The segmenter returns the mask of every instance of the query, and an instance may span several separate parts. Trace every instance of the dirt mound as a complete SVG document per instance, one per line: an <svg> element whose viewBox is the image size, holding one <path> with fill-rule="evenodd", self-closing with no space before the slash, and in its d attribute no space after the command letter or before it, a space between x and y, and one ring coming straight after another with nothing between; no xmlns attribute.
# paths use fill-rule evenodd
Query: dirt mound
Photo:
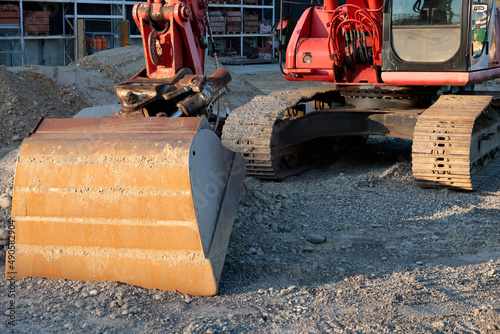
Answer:
<svg viewBox="0 0 500 334"><path fill-rule="evenodd" d="M53 80L43 75L33 72L26 68L18 68L18 71L13 72L4 66L0 66L0 126L4 129L0 133L0 143L1 147L17 145L20 141L36 124L41 117L70 117L86 105L77 92L67 87L62 86Z"/></svg>
<svg viewBox="0 0 500 334"><path fill-rule="evenodd" d="M142 47L129 46L105 51L83 58L70 64L69 66L83 68L89 71L96 71L103 74L117 83L124 81L139 71L145 65L143 49ZM229 85L227 94L222 100L224 105L232 110L250 101L256 95L263 93L249 82L234 73L230 71L232 77L232 81ZM205 72L207 76L215 72L217 68L222 66L219 64L216 66L215 58L207 56L205 60Z"/></svg>
<svg viewBox="0 0 500 334"><path fill-rule="evenodd" d="M145 66L144 56L142 47L130 46L129 47L125 47L107 50L85 57L68 65L68 67L79 67L88 70L94 70L104 74L107 77L111 79L116 83L124 81L129 78L142 68Z"/></svg>
<svg viewBox="0 0 500 334"><path fill-rule="evenodd" d="M65 66L32 66L10 67L0 66L0 124L4 130L0 134L0 147L15 147L36 124L41 117L61 118L73 117L81 108L119 103L114 88L115 84L125 81L144 66L144 59L142 47L125 47L105 51L89 56ZM235 74L231 73L233 79L227 93L219 107L226 111L226 107L231 110L251 100L253 96L261 93L257 88ZM214 58L207 57L206 64L206 72L208 76L216 70Z"/></svg>

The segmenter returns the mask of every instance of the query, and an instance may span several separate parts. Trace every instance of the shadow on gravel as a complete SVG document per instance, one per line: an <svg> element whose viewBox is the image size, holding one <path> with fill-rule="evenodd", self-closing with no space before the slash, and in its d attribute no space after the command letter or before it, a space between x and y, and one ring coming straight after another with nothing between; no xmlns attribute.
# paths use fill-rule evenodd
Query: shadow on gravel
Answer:
<svg viewBox="0 0 500 334"><path fill-rule="evenodd" d="M299 176L292 177L280 182L267 182L251 178L246 179L248 193L241 204L232 234L228 254L220 282L220 295L229 295L265 289L336 283L359 275L372 279L429 266L454 266L480 263L500 258L500 212L498 204L499 177L475 192L459 192L446 189L421 189L414 185L411 172L411 141L375 137L361 149L330 164L324 164ZM309 234L318 234L326 238L325 242L316 244L308 241Z"/></svg>

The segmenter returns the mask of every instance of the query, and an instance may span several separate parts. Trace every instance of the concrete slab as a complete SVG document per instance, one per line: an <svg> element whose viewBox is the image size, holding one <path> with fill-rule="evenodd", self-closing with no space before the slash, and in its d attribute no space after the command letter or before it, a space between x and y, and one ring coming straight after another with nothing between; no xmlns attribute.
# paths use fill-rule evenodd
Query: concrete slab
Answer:
<svg viewBox="0 0 500 334"><path fill-rule="evenodd" d="M273 63L269 64L265 64L245 65L224 65L225 68L237 74L250 74L273 73L281 73L279 63Z"/></svg>
<svg viewBox="0 0 500 334"><path fill-rule="evenodd" d="M112 105L107 105L94 107L90 107L82 109L79 113L78 113L72 118L99 118L108 117L112 115L122 108L120 104L114 104Z"/></svg>

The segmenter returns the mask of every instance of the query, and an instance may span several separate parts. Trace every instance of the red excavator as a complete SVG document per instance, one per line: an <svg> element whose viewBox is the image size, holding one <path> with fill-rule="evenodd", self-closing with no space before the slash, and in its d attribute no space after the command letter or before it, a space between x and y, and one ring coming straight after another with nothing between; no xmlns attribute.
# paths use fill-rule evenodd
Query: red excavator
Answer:
<svg viewBox="0 0 500 334"><path fill-rule="evenodd" d="M7 274L16 272L17 277L36 276L82 280L114 280L146 287L202 295L215 294L237 205L241 194L245 167L245 159L222 146L214 131L224 121L210 113L210 106L230 79L227 71L220 69L208 78L203 75L207 1L156 1L134 6L134 18L142 34L147 67L116 89L123 108L112 118L86 120L43 120L23 142L16 170L12 214L16 232L15 262L7 261ZM311 154L324 148L338 150L362 143L370 134L413 139L413 170L416 184L423 187L443 187L471 190L484 179L489 166L495 166L500 145L500 118L494 95L469 90L473 84L497 78L500 74L500 53L496 49L500 34L496 3L455 0L353 0L340 4L335 0L325 0L324 5L311 7L304 12L289 39L283 73L287 80L326 82L324 86L277 92L256 98L230 113L223 127L222 144L245 157L247 174L266 179L279 179L300 172ZM305 111L308 101L316 111Z"/></svg>
<svg viewBox="0 0 500 334"><path fill-rule="evenodd" d="M494 79L500 76L500 50L495 49L500 42L500 22L497 18L498 10L493 1L484 2L455 0L349 0L340 6L337 0L325 0L324 6L314 6L304 12L290 37L286 51L286 68L282 70L286 79L293 81L323 81L325 88L279 92L258 98L232 112L226 121L222 139L225 146L245 156L247 163L247 173L260 178L279 179L300 171L302 162L316 149L330 145L336 150L361 143L369 134L413 139L413 172L416 184L422 187L448 187L458 189L471 190L483 179L487 178L487 171L482 168L498 154L500 143L500 119L492 94L470 91L473 84ZM304 103L310 102L316 111L305 113Z"/></svg>

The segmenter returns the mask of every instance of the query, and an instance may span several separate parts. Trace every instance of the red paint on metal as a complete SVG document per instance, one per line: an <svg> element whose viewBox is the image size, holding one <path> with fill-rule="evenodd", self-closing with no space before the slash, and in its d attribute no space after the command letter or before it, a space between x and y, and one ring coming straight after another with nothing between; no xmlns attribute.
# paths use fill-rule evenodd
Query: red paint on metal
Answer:
<svg viewBox="0 0 500 334"><path fill-rule="evenodd" d="M494 68L485 70L470 72L382 72L382 79L386 84L404 86L410 85L429 86L449 85L454 86L463 86L493 79L500 76L500 68Z"/></svg>
<svg viewBox="0 0 500 334"><path fill-rule="evenodd" d="M382 79L385 83L393 85L452 85L463 86L467 84L469 80L469 73L465 72L382 72Z"/></svg>
<svg viewBox="0 0 500 334"><path fill-rule="evenodd" d="M149 78L172 78L181 68L190 68L193 73L202 75L204 71L204 49L200 47L199 37L204 36L205 32L204 24L200 22L200 17L204 18L203 9L206 3L191 2L187 3L177 0L170 0L166 3L159 2L137 3L133 9L133 18L142 34L146 62L147 74Z"/></svg>
<svg viewBox="0 0 500 334"><path fill-rule="evenodd" d="M325 1L325 7L317 6L306 10L298 22L289 42L286 57L286 73L293 75L285 78L292 81L328 81L343 84L355 83L375 85L379 84L375 68L382 66L382 0L370 0L367 6L364 0L350 0L344 5L338 6L337 1ZM309 73L304 69L312 69Z"/></svg>

